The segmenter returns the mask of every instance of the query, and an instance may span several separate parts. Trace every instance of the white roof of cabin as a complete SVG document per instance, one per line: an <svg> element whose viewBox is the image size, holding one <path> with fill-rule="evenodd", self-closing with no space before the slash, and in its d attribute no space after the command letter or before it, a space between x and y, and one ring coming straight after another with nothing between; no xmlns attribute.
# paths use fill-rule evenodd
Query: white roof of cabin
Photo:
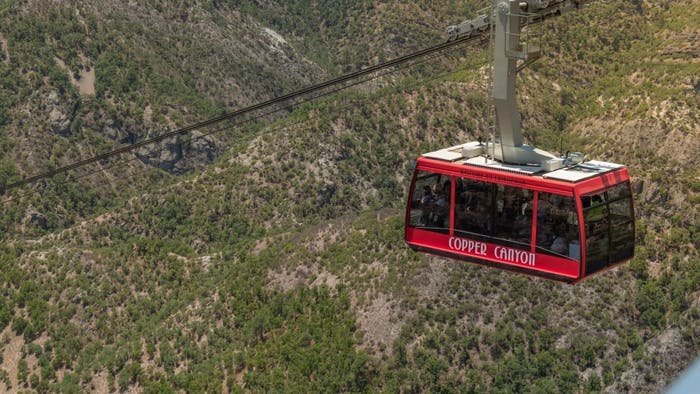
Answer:
<svg viewBox="0 0 700 394"><path fill-rule="evenodd" d="M562 180L564 181L575 182L582 180L607 172L623 167L623 165L600 161L592 160L575 165L550 172L542 175L544 178Z"/></svg>
<svg viewBox="0 0 700 394"><path fill-rule="evenodd" d="M542 171L541 166L533 166L508 164L489 159L484 156L480 156L460 161L460 163L465 164L474 165L491 169L518 173L528 175L533 175Z"/></svg>
<svg viewBox="0 0 700 394"><path fill-rule="evenodd" d="M479 146L480 142L469 142L469 143L458 145L443 149L423 154L423 157L460 164L477 166L507 172L528 175L537 175L547 179L553 179L575 183L625 166L619 164L594 160L588 161L546 173L541 166L533 165L516 165L499 162L488 158L483 155L466 159L462 155L463 148L473 148Z"/></svg>

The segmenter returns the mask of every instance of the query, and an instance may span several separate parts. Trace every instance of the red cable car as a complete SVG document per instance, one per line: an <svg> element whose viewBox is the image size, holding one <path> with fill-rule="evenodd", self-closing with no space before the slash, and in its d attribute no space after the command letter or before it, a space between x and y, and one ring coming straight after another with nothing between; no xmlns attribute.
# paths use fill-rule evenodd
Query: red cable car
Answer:
<svg viewBox="0 0 700 394"><path fill-rule="evenodd" d="M561 13L577 9L567 2L547 2L499 0L488 15L480 15L476 19L448 28L448 36L471 35L478 31L493 32L493 69L491 98L495 106L496 124L500 140L489 143L473 142L425 154L417 160L409 195L405 220L405 239L412 249L571 283L630 259L634 256L635 225L628 170L622 165L598 161L583 162L583 155L579 153L560 157L524 144L520 127L520 115L517 110L515 85L517 73L540 55L538 46L522 42L521 28L552 13ZM491 29L483 29L483 21L488 21Z"/></svg>
<svg viewBox="0 0 700 394"><path fill-rule="evenodd" d="M410 192L406 216L405 240L416 250L571 283L630 259L634 253L635 226L629 176L626 167L618 164L595 161L575 164L548 172L534 166L509 165L480 156L466 158L460 153L480 143L470 143L422 155L417 161Z"/></svg>

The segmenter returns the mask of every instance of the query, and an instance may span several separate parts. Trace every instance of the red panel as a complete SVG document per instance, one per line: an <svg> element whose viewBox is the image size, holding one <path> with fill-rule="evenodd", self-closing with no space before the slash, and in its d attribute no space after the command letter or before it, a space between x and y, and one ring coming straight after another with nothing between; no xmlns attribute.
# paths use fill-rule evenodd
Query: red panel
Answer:
<svg viewBox="0 0 700 394"><path fill-rule="evenodd" d="M574 279L579 278L580 262L546 254L532 252L474 240L464 237L453 236L406 226L406 241L412 245L425 247L438 252L459 254L459 255L487 261L517 268L522 270L547 273Z"/></svg>
<svg viewBox="0 0 700 394"><path fill-rule="evenodd" d="M587 253L587 247L583 209L581 199L580 189L577 188L574 196L575 200L578 218L579 227L580 249L580 255L581 261L585 262ZM580 276L583 278L585 274L585 268L584 264L581 264L580 271Z"/></svg>
<svg viewBox="0 0 700 394"><path fill-rule="evenodd" d="M629 181L629 174L626 167L622 167L622 168L606 173L597 176L586 180L575 185L575 187L579 195L584 195L614 186L615 185Z"/></svg>
<svg viewBox="0 0 700 394"><path fill-rule="evenodd" d="M535 252L537 243L537 231L538 219L537 215L539 211L539 192L535 192L533 195L532 219L531 228L531 252Z"/></svg>
<svg viewBox="0 0 700 394"><path fill-rule="evenodd" d="M456 195L456 185L455 178L451 176L450 181L451 185L450 192L450 211L449 216L450 214L449 221L450 231L450 235L454 235L455 221L455 217Z"/></svg>

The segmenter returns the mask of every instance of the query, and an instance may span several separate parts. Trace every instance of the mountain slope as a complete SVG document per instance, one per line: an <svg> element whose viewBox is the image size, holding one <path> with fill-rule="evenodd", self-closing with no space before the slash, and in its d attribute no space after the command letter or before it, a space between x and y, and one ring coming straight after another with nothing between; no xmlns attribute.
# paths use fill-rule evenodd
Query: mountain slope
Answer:
<svg viewBox="0 0 700 394"><path fill-rule="evenodd" d="M222 137L220 156L202 172L176 177L159 175L126 180L130 187L111 191L114 200L106 201L89 178L81 184L96 196L84 206L67 204L61 193L84 196L67 181L53 198L74 222L42 229L38 221L14 222L23 212L11 203L4 207L10 230L0 251L3 296L0 301L5 389L62 390L212 391L231 390L436 391L440 390L497 391L660 391L698 352L700 257L698 253L698 173L692 161L698 142L696 85L698 48L684 38L698 33L691 21L699 3L642 4L642 11L628 2L609 2L551 23L544 34L548 41L565 43L523 74L521 101L528 138L547 149L583 150L592 156L629 164L634 177L638 220L638 256L630 263L574 287L415 254L403 245L402 221L409 160L424 151L480 137L489 126L484 56L476 51L460 52L409 79L395 77L305 106L267 126L250 128ZM392 14L419 6L388 3ZM16 197L24 204L40 201L46 196ZM12 114L9 131L21 120ZM8 133L8 144L22 139ZM268 3L283 11L285 3ZM296 19L280 11L279 18Z"/></svg>

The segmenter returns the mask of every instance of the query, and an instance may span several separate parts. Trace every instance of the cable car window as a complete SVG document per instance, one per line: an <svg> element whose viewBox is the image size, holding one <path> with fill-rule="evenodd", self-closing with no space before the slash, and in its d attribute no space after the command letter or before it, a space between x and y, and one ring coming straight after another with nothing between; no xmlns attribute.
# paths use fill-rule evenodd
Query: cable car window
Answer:
<svg viewBox="0 0 700 394"><path fill-rule="evenodd" d="M618 262L632 257L634 249L634 222L629 184L621 184L611 189L608 193L609 200L610 228L610 236L611 240L610 247L610 259L611 263ZM620 199L615 200L613 195Z"/></svg>
<svg viewBox="0 0 700 394"><path fill-rule="evenodd" d="M632 219L632 207L629 199L624 199L616 201L609 203L610 216L612 223L620 222L618 223L629 221Z"/></svg>
<svg viewBox="0 0 700 394"><path fill-rule="evenodd" d="M491 183L462 178L457 180L456 189L455 216L455 232L478 237L482 235L491 235L491 220L493 201L493 184Z"/></svg>
<svg viewBox="0 0 700 394"><path fill-rule="evenodd" d="M450 205L450 192L451 188L450 177L445 175L422 171L417 174L412 194L410 213L410 226L420 228L447 233L449 231Z"/></svg>
<svg viewBox="0 0 700 394"><path fill-rule="evenodd" d="M602 193L591 196L586 196L582 197L584 209L584 220L586 232L586 251L587 255L586 264L586 269L587 273L598 271L608 265L609 251L609 235L608 212L608 206L602 203ZM586 208L586 201L590 202Z"/></svg>
<svg viewBox="0 0 700 394"><path fill-rule="evenodd" d="M582 201L583 209L592 208L598 206L606 202L605 193L603 192L599 192L601 193L584 196L582 197Z"/></svg>
<svg viewBox="0 0 700 394"><path fill-rule="evenodd" d="M531 241L532 219L532 206L533 192L527 189L508 186L496 184L495 203L495 213L493 231L493 237L515 243L513 246L529 249Z"/></svg>
<svg viewBox="0 0 700 394"><path fill-rule="evenodd" d="M584 221L586 233L586 274L590 274L605 268L610 265L632 257L634 249L634 220L632 210L632 203L629 183L624 183L610 187L605 191L581 197L584 213Z"/></svg>
<svg viewBox="0 0 700 394"><path fill-rule="evenodd" d="M613 263L628 259L633 256L634 248L634 225L632 221L626 223L618 224L611 223L611 234L610 257L611 263Z"/></svg>
<svg viewBox="0 0 700 394"><path fill-rule="evenodd" d="M580 260L580 249L578 217L574 198L565 196L543 192L539 192L538 197L537 228L537 251L545 253L558 255L576 260Z"/></svg>
<svg viewBox="0 0 700 394"><path fill-rule="evenodd" d="M630 188L628 183L622 183L612 187L607 191L609 201L612 201L631 196L630 192Z"/></svg>

